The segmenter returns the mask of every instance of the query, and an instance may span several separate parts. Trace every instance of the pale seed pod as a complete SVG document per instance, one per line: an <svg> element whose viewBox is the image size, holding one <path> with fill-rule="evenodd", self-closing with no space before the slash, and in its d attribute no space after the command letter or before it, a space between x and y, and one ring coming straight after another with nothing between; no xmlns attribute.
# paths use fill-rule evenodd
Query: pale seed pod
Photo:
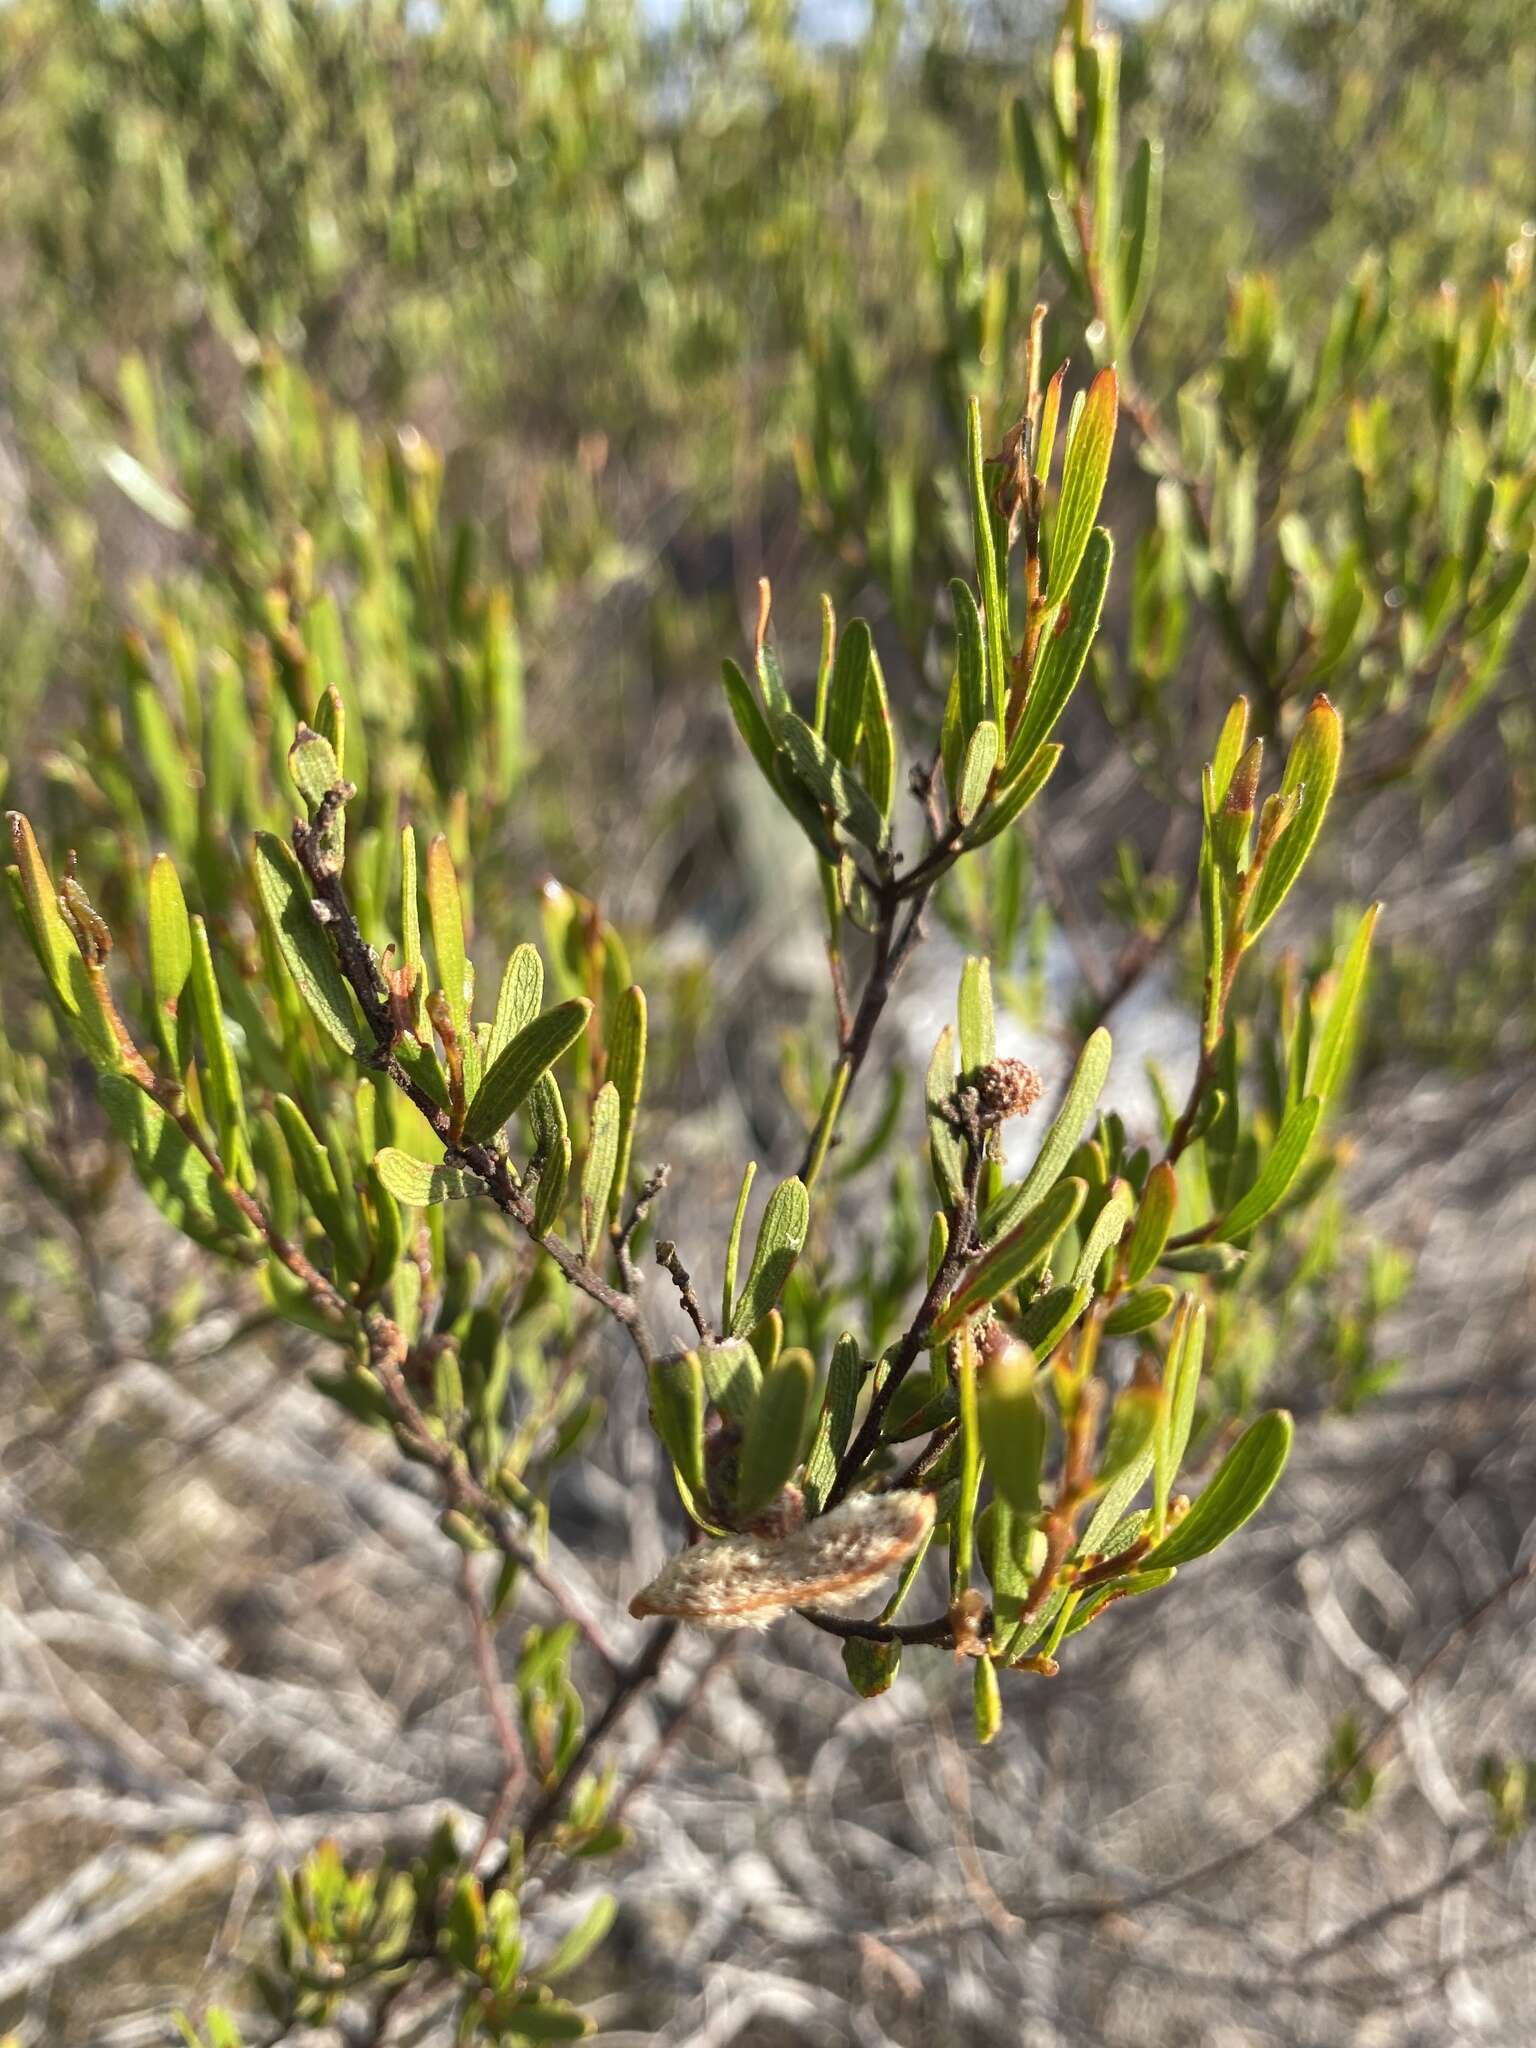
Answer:
<svg viewBox="0 0 1536 2048"><path fill-rule="evenodd" d="M694 1546L675 1558L629 1602L631 1615L675 1618L706 1628L766 1627L795 1607L826 1608L856 1602L911 1556L933 1525L935 1505L931 1495L908 1490L879 1495L859 1495L780 1539L743 1534Z"/></svg>

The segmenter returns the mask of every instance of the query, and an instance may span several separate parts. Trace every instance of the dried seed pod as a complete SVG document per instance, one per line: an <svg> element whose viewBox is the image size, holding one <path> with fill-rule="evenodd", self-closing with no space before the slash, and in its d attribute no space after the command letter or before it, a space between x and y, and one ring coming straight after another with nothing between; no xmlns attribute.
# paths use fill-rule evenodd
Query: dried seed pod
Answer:
<svg viewBox="0 0 1536 2048"><path fill-rule="evenodd" d="M912 1554L932 1526L936 1506L931 1495L907 1490L880 1495L860 1495L780 1539L741 1535L694 1546L670 1562L630 1603L629 1612L637 1617L664 1616L711 1628L766 1627L795 1607L836 1607L859 1600Z"/></svg>
<svg viewBox="0 0 1536 2048"><path fill-rule="evenodd" d="M971 1079L978 1101L979 1120L985 1125L992 1125L1026 1113L1039 1099L1042 1092L1042 1081L1037 1071L1022 1060L1012 1057L995 1059L978 1070Z"/></svg>

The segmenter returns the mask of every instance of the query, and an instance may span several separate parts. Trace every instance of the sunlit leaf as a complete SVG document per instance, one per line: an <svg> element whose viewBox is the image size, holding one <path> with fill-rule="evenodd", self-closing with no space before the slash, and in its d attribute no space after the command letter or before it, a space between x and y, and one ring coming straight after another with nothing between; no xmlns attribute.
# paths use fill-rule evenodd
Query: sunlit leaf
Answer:
<svg viewBox="0 0 1536 2048"><path fill-rule="evenodd" d="M1142 1560L1141 1569L1181 1566L1215 1549L1257 1512L1276 1483L1289 1457L1293 1434L1292 1417L1284 1410L1273 1410L1257 1418L1240 1437L1189 1511Z"/></svg>

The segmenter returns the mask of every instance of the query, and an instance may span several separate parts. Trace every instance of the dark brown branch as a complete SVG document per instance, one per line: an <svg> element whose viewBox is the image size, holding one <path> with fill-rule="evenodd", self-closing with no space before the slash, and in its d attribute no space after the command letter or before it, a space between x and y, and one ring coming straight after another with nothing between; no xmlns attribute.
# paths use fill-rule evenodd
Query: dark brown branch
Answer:
<svg viewBox="0 0 1536 2048"><path fill-rule="evenodd" d="M676 1286L681 1304L695 1328L700 1338L707 1342L712 1340L714 1332L705 1315L691 1278L679 1255L675 1244L669 1240L659 1240L655 1248L656 1263L667 1272Z"/></svg>
<svg viewBox="0 0 1536 2048"><path fill-rule="evenodd" d="M456 1137L450 1115L407 1071L396 1056L397 1027L377 959L361 933L341 879L322 842L329 815L342 802L342 786L327 793L311 826L296 820L291 838L301 866L324 916L320 920L333 945L340 969L358 1002L374 1041L374 1051L358 1056L384 1074L408 1097L444 1145L446 1162L472 1171L484 1184L495 1205L534 1240L570 1282L623 1326L644 1362L650 1363L652 1349L636 1299L606 1283L573 1248L552 1232L539 1233L531 1200L513 1181L506 1158L493 1148Z"/></svg>
<svg viewBox="0 0 1536 2048"><path fill-rule="evenodd" d="M889 1624L876 1621L850 1620L799 1607L795 1614L819 1629L845 1640L861 1640L908 1645L952 1647L955 1641L954 1625L947 1614L919 1624ZM983 1633L990 1631L991 1621L989 1616L982 1625Z"/></svg>
<svg viewBox="0 0 1536 2048"><path fill-rule="evenodd" d="M872 1398L863 1422L844 1455L825 1505L830 1510L846 1497L880 1443L883 1421L894 1395L924 1347L937 1316L965 1270L973 1250L980 1179L986 1148L979 1135L972 1134L969 1144L965 1180L960 1200L950 1217L950 1234L946 1253L906 1333L886 1356L884 1376Z"/></svg>

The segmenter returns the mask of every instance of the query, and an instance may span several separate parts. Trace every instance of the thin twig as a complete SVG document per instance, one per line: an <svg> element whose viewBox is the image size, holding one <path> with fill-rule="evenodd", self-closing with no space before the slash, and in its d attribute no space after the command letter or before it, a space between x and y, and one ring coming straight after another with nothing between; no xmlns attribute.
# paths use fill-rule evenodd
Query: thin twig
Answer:
<svg viewBox="0 0 1536 2048"><path fill-rule="evenodd" d="M502 1675L498 1666L491 1623L478 1594L471 1557L466 1553L461 1556L460 1573L461 1592L469 1622L471 1645L481 1690L503 1754L505 1769L502 1784L470 1863L474 1867L503 1828L527 1778L527 1762L521 1736L502 1696Z"/></svg>

